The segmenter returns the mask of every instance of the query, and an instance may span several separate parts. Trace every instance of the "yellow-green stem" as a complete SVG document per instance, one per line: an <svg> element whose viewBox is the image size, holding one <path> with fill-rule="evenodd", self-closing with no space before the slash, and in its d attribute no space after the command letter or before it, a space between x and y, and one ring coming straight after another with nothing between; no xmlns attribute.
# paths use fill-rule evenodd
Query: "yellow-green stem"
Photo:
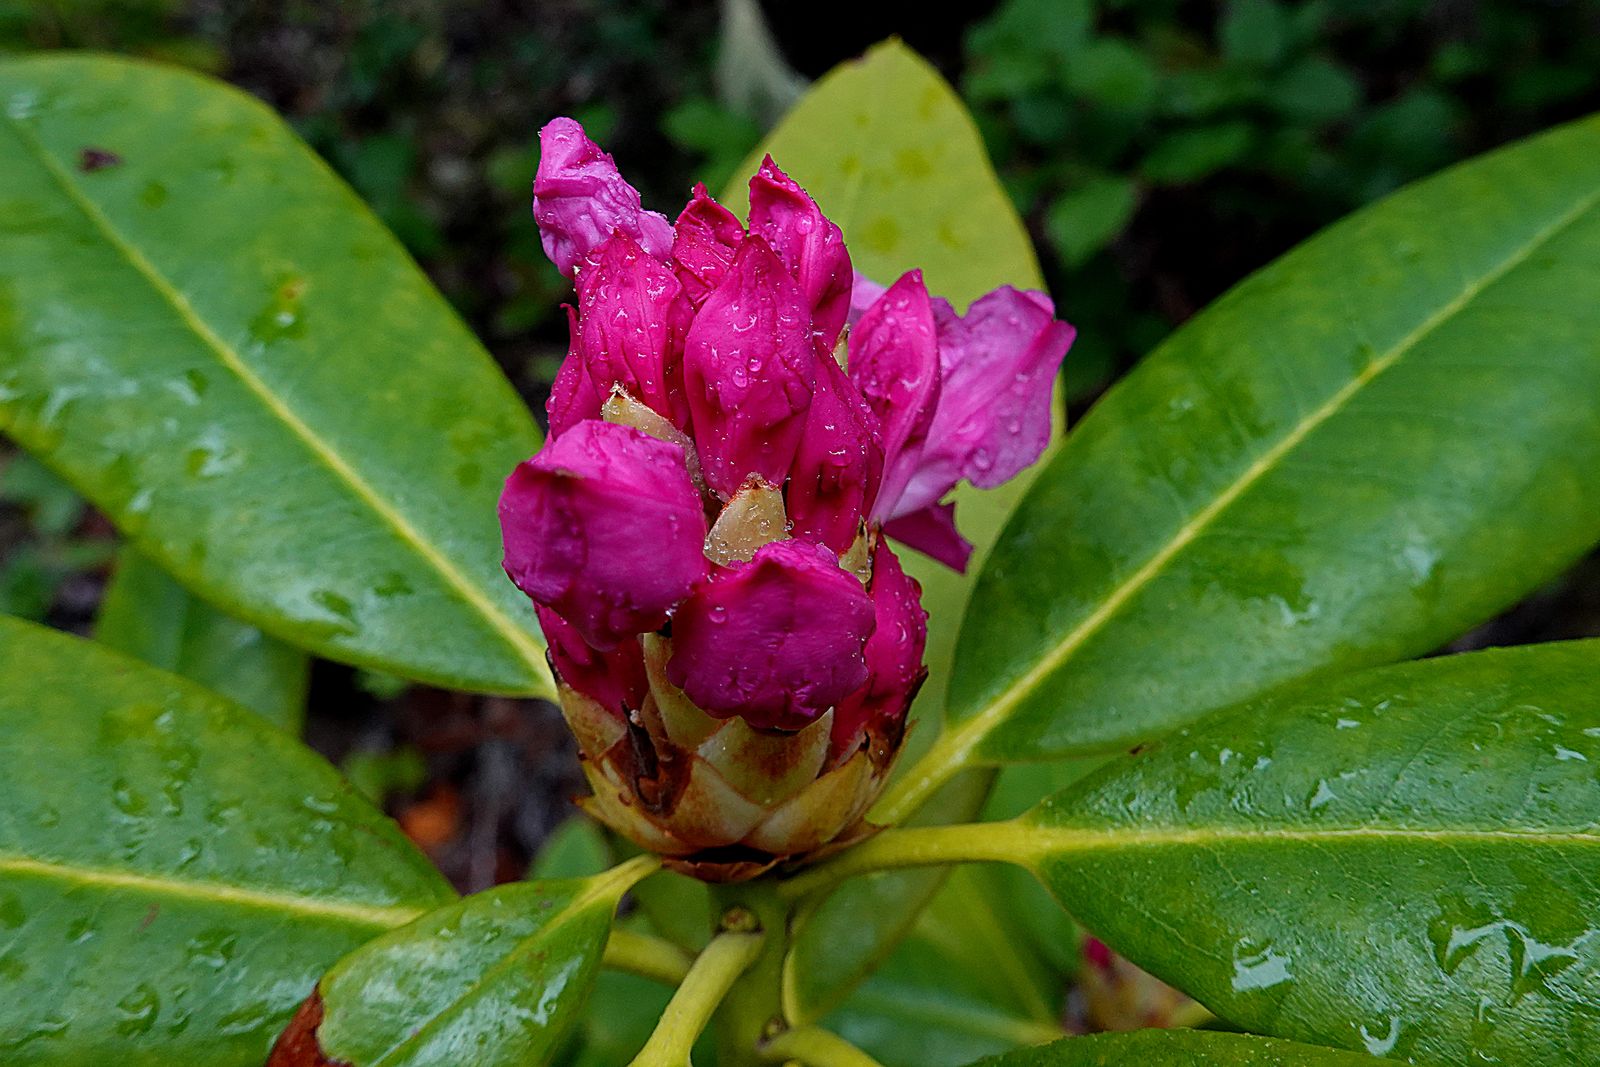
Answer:
<svg viewBox="0 0 1600 1067"><path fill-rule="evenodd" d="M760 1054L769 1062L783 1063L796 1062L806 1067L882 1067L879 1063L860 1049L829 1031L814 1027L803 1027L777 1034L763 1043Z"/></svg>
<svg viewBox="0 0 1600 1067"><path fill-rule="evenodd" d="M647 1043L632 1062L631 1067L689 1067L692 1047L740 975L761 955L765 934L757 930L727 930L714 937L693 963Z"/></svg>
<svg viewBox="0 0 1600 1067"><path fill-rule="evenodd" d="M611 932L604 953L603 962L605 966L673 986L682 984L694 959L679 946L664 939L614 926Z"/></svg>
<svg viewBox="0 0 1600 1067"><path fill-rule="evenodd" d="M767 937L761 954L729 992L717 1014L718 1058L719 1067L753 1067L764 1062L758 1049L766 1036L787 1025L782 1008L782 974L789 947L791 907L781 894L781 884L766 878L747 882L711 887L713 899L725 918L729 913L751 915Z"/></svg>
<svg viewBox="0 0 1600 1067"><path fill-rule="evenodd" d="M1025 865L1040 851L1038 837L1016 822L996 822L888 830L779 885L785 899L796 900L817 894L853 876L885 869L941 865L962 862L1003 862Z"/></svg>

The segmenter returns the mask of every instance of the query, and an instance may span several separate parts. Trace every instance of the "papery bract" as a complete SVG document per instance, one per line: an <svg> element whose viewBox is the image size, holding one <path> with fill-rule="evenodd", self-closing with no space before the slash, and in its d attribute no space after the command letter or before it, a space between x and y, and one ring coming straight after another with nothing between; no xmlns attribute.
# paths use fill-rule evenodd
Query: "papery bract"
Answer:
<svg viewBox="0 0 1600 1067"><path fill-rule="evenodd" d="M733 494L752 473L775 485L783 484L802 434L817 375L818 359L811 333L809 313L798 287L763 239L747 237L724 278L699 309L688 332L684 357L684 375L693 424L692 433L707 483L725 497Z"/></svg>
<svg viewBox="0 0 1600 1067"><path fill-rule="evenodd" d="M611 156L590 140L575 120L557 117L540 131L541 154L533 189L533 211L546 253L562 274L570 278L587 255L615 233L626 233L654 257L665 257L671 248L673 231L665 216L642 209L639 193L622 178Z"/></svg>
<svg viewBox="0 0 1600 1067"><path fill-rule="evenodd" d="M757 728L798 729L811 722L863 684L869 675L862 650L876 623L872 602L857 579L840 568L836 557L828 548L797 539L763 545L749 563L737 565L699 588L679 609L673 621L673 656L668 665L668 678L712 717L738 715Z"/></svg>
<svg viewBox="0 0 1600 1067"><path fill-rule="evenodd" d="M624 638L658 628L709 567L702 550L706 528L700 501L689 479L682 450L629 427L589 420L580 422L511 473L500 506L507 574L535 601L559 612L593 648L609 650Z"/></svg>

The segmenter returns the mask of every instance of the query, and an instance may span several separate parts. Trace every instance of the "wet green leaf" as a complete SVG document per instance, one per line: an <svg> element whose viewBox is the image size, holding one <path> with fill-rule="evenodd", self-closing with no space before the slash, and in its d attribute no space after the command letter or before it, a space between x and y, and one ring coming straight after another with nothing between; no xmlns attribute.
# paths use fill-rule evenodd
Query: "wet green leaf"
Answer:
<svg viewBox="0 0 1600 1067"><path fill-rule="evenodd" d="M487 355L389 233L273 113L242 92L189 72L121 59L76 55L6 61L0 72L0 425L114 518L143 552L210 602L287 640L332 657L461 688L547 693L548 676L527 603L500 573L495 501L505 473L540 443L532 418Z"/></svg>
<svg viewBox="0 0 1600 1067"><path fill-rule="evenodd" d="M966 107L932 66L896 39L875 46L860 60L845 62L816 83L739 170L722 198L741 218L748 209L747 180L767 153L806 189L844 233L855 268L886 285L913 266L923 269L929 289L950 299L959 309L1000 284L1042 290L1043 284L1027 233L997 179Z"/></svg>
<svg viewBox="0 0 1600 1067"><path fill-rule="evenodd" d="M909 934L879 970L822 1023L865 1050L886 1067L955 1067L979 1056L1062 1037L1059 1019L1066 988L1025 938L1017 916L1006 913L1007 899L991 876L998 872L964 866L954 871Z"/></svg>
<svg viewBox="0 0 1600 1067"><path fill-rule="evenodd" d="M1600 538L1600 318L1600 120L1586 120L1453 169L1341 222L1235 288L1164 343L1081 422L1017 511L976 584L958 650L948 703L959 724L942 752L955 766L1112 750L1307 673L1391 661L1428 651L1547 581Z"/></svg>
<svg viewBox="0 0 1600 1067"><path fill-rule="evenodd" d="M340 961L318 984L324 1013L316 1034L324 1055L355 1067L434 1067L470 1063L478 1067L523 1067L550 1062L574 1026L594 981L621 894L655 861L639 859L595 877L511 883L431 912L410 925L376 939Z"/></svg>
<svg viewBox="0 0 1600 1067"><path fill-rule="evenodd" d="M189 678L250 709L291 734L299 734L304 715L310 663L305 653L200 601L133 548L124 548L103 600L94 632L97 641L158 667Z"/></svg>
<svg viewBox="0 0 1600 1067"><path fill-rule="evenodd" d="M13 620L0 619L0 1009L0 1061L10 1064L59 1065L258 1067L277 1033L325 969L347 951L453 897L442 878L392 824L356 795L327 764L264 720L183 679L77 639Z"/></svg>
<svg viewBox="0 0 1600 1067"><path fill-rule="evenodd" d="M971 1067L1359 1067L1376 1063L1371 1056L1251 1035L1184 1030L1145 1030L1122 1034L1104 1034L1070 1038L1044 1047L1023 1050L981 1061Z"/></svg>
<svg viewBox="0 0 1600 1067"><path fill-rule="evenodd" d="M1083 923L1118 951L1243 1029L1423 1063L1581 1063L1600 1041L1600 812L1595 799L1595 767L1600 764L1600 641L1473 653L1312 682L1204 720L1090 776L999 833L1016 833L1035 870Z"/></svg>

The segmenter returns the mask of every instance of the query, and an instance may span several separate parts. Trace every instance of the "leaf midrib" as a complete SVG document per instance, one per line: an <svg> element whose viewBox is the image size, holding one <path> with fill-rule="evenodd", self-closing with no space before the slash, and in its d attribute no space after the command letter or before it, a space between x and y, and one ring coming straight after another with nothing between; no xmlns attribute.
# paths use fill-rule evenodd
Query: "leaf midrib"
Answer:
<svg viewBox="0 0 1600 1067"><path fill-rule="evenodd" d="M1545 227L1415 327L1386 352L1374 358L1365 368L1249 465L1237 479L1185 524L1149 560L1119 585L1101 604L983 709L951 730L939 746L950 751L946 761L954 768L965 764L981 741L1112 618L1223 513L1323 424L1343 410L1357 394L1488 289L1529 259L1539 249L1600 204L1599 189Z"/></svg>
<svg viewBox="0 0 1600 1067"><path fill-rule="evenodd" d="M91 865L40 859L12 854L0 854L0 876L13 875L69 883L98 890L114 895L130 891L204 904L230 905L249 909L350 922L380 929L391 929L405 924L420 916L425 909L403 905L376 905L347 900L321 898L215 882L159 876Z"/></svg>
<svg viewBox="0 0 1600 1067"><path fill-rule="evenodd" d="M3 115L14 136L101 236L215 355L224 368L232 373L306 448L427 563L472 607L530 668L535 683L546 670L543 650L524 628L502 611L395 507L366 482L344 457L296 416L220 335L215 332L186 299L136 247L129 243L96 204L82 193L69 174L26 126L10 114Z"/></svg>
<svg viewBox="0 0 1600 1067"><path fill-rule="evenodd" d="M1177 829L1056 827L1021 823L987 827L991 835L996 831L994 848L1013 858L1020 854L1047 859L1051 853L1096 852L1137 847L1201 847L1226 844L1314 844L1332 841L1401 841L1434 843L1444 845L1498 843L1549 845L1600 846L1600 831L1545 831L1532 828L1430 828L1357 826L1337 827L1302 827L1218 826Z"/></svg>

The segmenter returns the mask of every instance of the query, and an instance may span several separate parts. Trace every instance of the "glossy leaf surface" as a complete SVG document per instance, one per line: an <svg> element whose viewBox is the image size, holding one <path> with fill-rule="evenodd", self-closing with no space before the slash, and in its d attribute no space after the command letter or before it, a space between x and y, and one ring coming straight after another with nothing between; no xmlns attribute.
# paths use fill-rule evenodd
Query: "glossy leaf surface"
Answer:
<svg viewBox="0 0 1600 1067"><path fill-rule="evenodd" d="M1251 1035L1187 1030L1144 1030L1121 1034L1104 1034L1070 1038L1044 1047L1021 1050L981 1061L971 1067L1357 1067L1379 1063L1370 1056Z"/></svg>
<svg viewBox="0 0 1600 1067"><path fill-rule="evenodd" d="M1425 652L1543 583L1600 538L1600 310L1600 120L1588 119L1489 155L1414 186L1336 225L1238 286L1168 340L1083 420L1017 511L977 584L957 654L949 708L964 724L949 749L963 762L1035 759L1116 748L1312 671L1370 665Z"/></svg>
<svg viewBox="0 0 1600 1067"><path fill-rule="evenodd" d="M317 1035L325 1056L353 1067L415 1067L470 1063L482 1067L521 1067L548 1062L573 1027L594 980L620 896L652 861L638 860L597 877L514 883L481 893L431 913L372 942L340 961L319 984L324 1013Z"/></svg>
<svg viewBox="0 0 1600 1067"><path fill-rule="evenodd" d="M244 93L192 73L126 60L76 55L7 61L0 74L0 425L114 518L143 552L215 605L324 655L452 686L513 692L548 692L548 677L528 603L502 575L495 505L503 476L540 443L532 418L491 360L394 239L273 113Z"/></svg>
<svg viewBox="0 0 1600 1067"><path fill-rule="evenodd" d="M104 596L94 630L97 642L196 682L254 711L290 734L299 734L304 717L310 661L304 652L216 609L191 594L138 551L124 547Z"/></svg>
<svg viewBox="0 0 1600 1067"><path fill-rule="evenodd" d="M917 922L920 913L939 892L947 870L882 870L842 883L798 924L783 975L786 1010L792 1022L808 1024L834 1010L886 960ZM911 825L960 822L973 818L981 810L994 776L992 772L978 769L954 779L912 818Z"/></svg>
<svg viewBox="0 0 1600 1067"><path fill-rule="evenodd" d="M1004 911L1005 897L990 878L996 872L968 866L955 870L884 965L822 1023L866 1051L885 1067L955 1067L979 1056L1062 1037L1059 1017L1065 986L1040 958L1036 946L1024 939L1018 917Z"/></svg>
<svg viewBox="0 0 1600 1067"><path fill-rule="evenodd" d="M165 1067L176 1063L256 1067L300 1001L330 964L359 944L454 897L441 877L390 821L371 808L322 760L264 721L187 681L83 641L17 621L0 619L0 985L0 1063L36 1065L114 1063L128 1067Z"/></svg>
<svg viewBox="0 0 1600 1067"><path fill-rule="evenodd" d="M1246 1030L1426 1063L1573 1063L1600 1044L1600 808L1594 769L1600 762L1600 642L1576 642L1461 655L1303 685L1201 722L1097 772L1012 825L1042 878L1083 923L1121 953Z"/></svg>

